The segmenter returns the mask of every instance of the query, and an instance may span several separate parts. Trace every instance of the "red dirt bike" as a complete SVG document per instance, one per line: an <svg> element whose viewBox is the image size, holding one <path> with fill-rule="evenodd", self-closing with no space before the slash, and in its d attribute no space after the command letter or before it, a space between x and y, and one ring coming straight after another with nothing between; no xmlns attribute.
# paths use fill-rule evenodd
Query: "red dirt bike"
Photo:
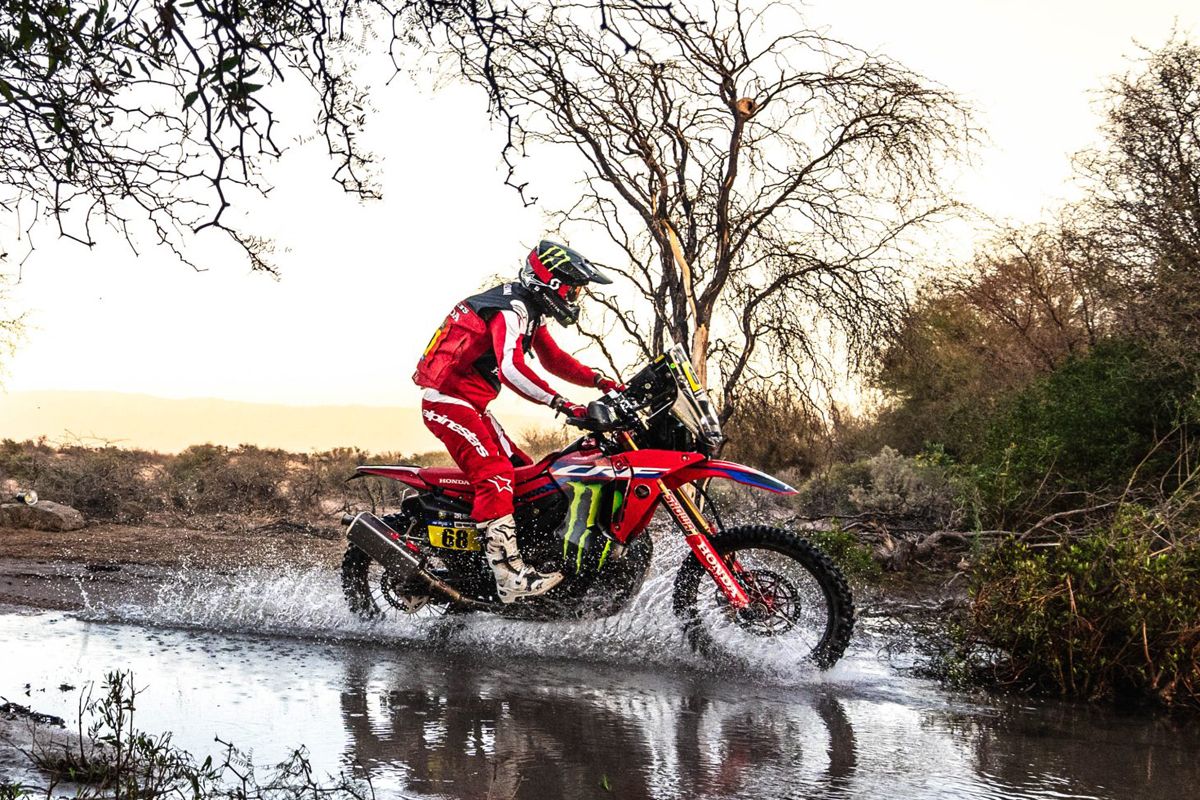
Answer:
<svg viewBox="0 0 1200 800"><path fill-rule="evenodd" d="M711 501L714 523L700 510L708 481L721 478L775 493L795 493L789 485L752 468L710 457L723 438L708 397L694 378L684 348L676 346L641 369L621 392L611 392L589 405L587 418L567 421L588 433L566 448L516 472L514 488L519 544L527 563L564 572L564 581L547 595L500 604L483 550L483 535L469 515L472 487L458 469L405 466L359 466L355 477L382 476L412 487L397 512L380 518L368 513L345 517L350 545L342 566L343 589L352 611L365 618L378 618L391 610L412 613L425 608L453 613L484 611L509 617L542 620L592 618L616 614L638 593L650 565L654 542L646 530L658 506L664 506L690 549L674 579L673 606L692 648L709 657L744 660L755 648L787 646L787 656L808 657L824 668L839 660L848 643L854 622L853 602L846 581L829 558L795 532L759 525L723 527Z"/></svg>

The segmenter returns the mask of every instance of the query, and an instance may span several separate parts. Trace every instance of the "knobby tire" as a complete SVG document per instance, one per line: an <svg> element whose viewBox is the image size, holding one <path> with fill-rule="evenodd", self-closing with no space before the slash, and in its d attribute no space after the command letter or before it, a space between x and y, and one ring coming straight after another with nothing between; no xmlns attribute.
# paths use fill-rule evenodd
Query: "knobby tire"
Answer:
<svg viewBox="0 0 1200 800"><path fill-rule="evenodd" d="M840 659L849 643L854 623L854 607L851 592L845 579L829 557L797 534L781 529L756 525L729 528L709 538L719 555L726 558L738 551L759 550L774 552L795 561L806 570L820 588L825 600L826 616L824 630L809 656L820 668L827 669ZM711 578L694 554L689 553L677 573L673 597L674 612L682 621L687 641L695 651L708 658L716 660L738 660L738 653L729 651L716 642L700 615L697 602L702 585L708 591L715 591Z"/></svg>

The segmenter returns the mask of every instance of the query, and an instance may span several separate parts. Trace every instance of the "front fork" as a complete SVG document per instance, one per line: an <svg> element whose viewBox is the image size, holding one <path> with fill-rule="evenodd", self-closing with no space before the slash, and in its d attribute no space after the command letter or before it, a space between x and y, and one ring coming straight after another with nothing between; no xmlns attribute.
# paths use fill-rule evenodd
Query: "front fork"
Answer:
<svg viewBox="0 0 1200 800"><path fill-rule="evenodd" d="M677 489L669 489L662 479L658 479L657 484L665 505L677 524L685 535L685 540L700 563L710 575L733 608L740 610L750 605L750 599L725 560L717 553L707 535L715 531L688 495ZM629 433L623 433L620 439L627 450L639 450Z"/></svg>
<svg viewBox="0 0 1200 800"><path fill-rule="evenodd" d="M706 533L712 532L712 527L688 495L677 489L668 489L660 479L659 485L665 505L685 535L685 540L701 564L710 575L733 608L738 609L746 608L750 603L749 597L726 562L716 551Z"/></svg>

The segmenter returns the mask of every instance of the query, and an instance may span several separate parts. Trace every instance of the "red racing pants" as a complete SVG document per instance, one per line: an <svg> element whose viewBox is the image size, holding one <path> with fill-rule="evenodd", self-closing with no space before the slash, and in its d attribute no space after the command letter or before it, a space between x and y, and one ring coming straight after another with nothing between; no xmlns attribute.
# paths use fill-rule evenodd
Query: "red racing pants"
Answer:
<svg viewBox="0 0 1200 800"><path fill-rule="evenodd" d="M461 469L474 488L473 518L480 523L514 513L514 463L527 464L532 462L528 456L510 440L494 416L487 411L480 411L465 401L427 388L423 396L422 413L424 424L447 448L456 465Z"/></svg>

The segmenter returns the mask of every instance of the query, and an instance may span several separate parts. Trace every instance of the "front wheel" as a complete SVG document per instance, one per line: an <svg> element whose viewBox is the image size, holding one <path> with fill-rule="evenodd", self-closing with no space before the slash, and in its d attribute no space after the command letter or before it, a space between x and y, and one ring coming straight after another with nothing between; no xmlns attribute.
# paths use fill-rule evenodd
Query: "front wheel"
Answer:
<svg viewBox="0 0 1200 800"><path fill-rule="evenodd" d="M709 538L712 544L733 571L751 599L749 607L734 610L692 553L682 563L674 583L674 611L683 623L685 634L692 648L707 657L742 662L776 661L781 653L795 659L812 659L822 668L829 668L840 658L848 645L854 622L853 601L847 583L829 557L795 533L764 526L733 527Z"/></svg>

